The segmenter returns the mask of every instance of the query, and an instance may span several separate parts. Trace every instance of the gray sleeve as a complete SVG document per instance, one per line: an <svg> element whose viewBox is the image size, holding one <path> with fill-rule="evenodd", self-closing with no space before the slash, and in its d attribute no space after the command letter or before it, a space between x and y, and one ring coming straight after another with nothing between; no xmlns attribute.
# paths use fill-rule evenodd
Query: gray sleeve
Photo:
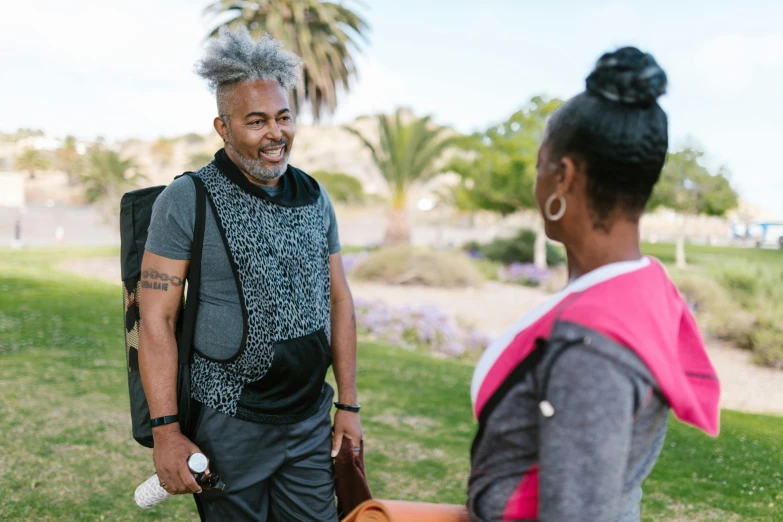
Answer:
<svg viewBox="0 0 783 522"><path fill-rule="evenodd" d="M146 245L146 249L153 253L170 259L183 260L190 260L194 230L195 214L195 187L192 180L186 175L175 180L158 196L153 207Z"/></svg>
<svg viewBox="0 0 783 522"><path fill-rule="evenodd" d="M621 365L583 345L576 345L561 354L551 367L544 398L553 406L554 414L549 418L540 414L540 454L539 517L542 522L573 520L592 522L616 520L620 513L623 483L631 446L636 392L637 387L632 377Z"/></svg>
<svg viewBox="0 0 783 522"><path fill-rule="evenodd" d="M328 246L330 255L335 254L340 252L341 248L337 221L334 210L333 205L326 189L321 184L320 188L321 192L321 196L319 203L321 206L327 233Z"/></svg>

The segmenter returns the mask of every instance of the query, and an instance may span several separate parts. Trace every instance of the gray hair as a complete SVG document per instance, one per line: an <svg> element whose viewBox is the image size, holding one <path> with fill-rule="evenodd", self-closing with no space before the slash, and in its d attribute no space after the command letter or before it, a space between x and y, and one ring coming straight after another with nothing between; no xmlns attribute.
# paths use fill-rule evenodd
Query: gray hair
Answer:
<svg viewBox="0 0 783 522"><path fill-rule="evenodd" d="M236 31L224 26L219 29L218 37L208 43L204 56L196 65L194 72L208 81L210 88L216 92L219 112L224 113L226 88L241 83L259 80L268 81L277 81L285 91L296 87L301 75L302 61L295 53L281 48L281 42L266 34L259 40L254 40L245 26L240 26Z"/></svg>

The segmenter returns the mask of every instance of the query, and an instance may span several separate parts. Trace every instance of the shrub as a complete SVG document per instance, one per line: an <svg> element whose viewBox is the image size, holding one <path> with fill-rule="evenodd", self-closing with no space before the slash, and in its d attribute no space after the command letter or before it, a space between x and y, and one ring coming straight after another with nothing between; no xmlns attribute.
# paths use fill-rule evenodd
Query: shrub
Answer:
<svg viewBox="0 0 783 522"><path fill-rule="evenodd" d="M500 280L530 287L538 287L550 279L552 274L548 269L541 269L530 263L519 263L515 262L502 269L500 273Z"/></svg>
<svg viewBox="0 0 783 522"><path fill-rule="evenodd" d="M418 306L391 307L379 301L371 302L355 299L355 305L358 333L372 339L389 343L408 349L423 348L444 356L457 357L472 353L482 353L492 339L476 330L458 327L447 315L434 306Z"/></svg>
<svg viewBox="0 0 783 522"><path fill-rule="evenodd" d="M369 251L363 251L342 253L341 257L344 271L347 274L351 273L356 267L367 259L370 255Z"/></svg>
<svg viewBox="0 0 783 522"><path fill-rule="evenodd" d="M763 277L759 265L743 263L743 264L734 262L727 265L719 265L711 270L718 282L725 288L737 299L744 304L749 304L757 297Z"/></svg>
<svg viewBox="0 0 783 522"><path fill-rule="evenodd" d="M352 270L353 277L360 280L406 285L419 285L451 288L480 286L483 281L482 275L467 256L459 252L449 251L440 251L410 246L399 246L376 251Z"/></svg>
<svg viewBox="0 0 783 522"><path fill-rule="evenodd" d="M473 264L486 280L496 281L500 280L501 273L504 268L502 264L482 258L473 258Z"/></svg>
<svg viewBox="0 0 783 522"><path fill-rule="evenodd" d="M763 263L743 263L736 262L714 267L711 271L716 279L729 293L733 306L739 313L749 315L753 318L753 326L747 337L746 345L753 351L756 362L768 366L783 368L783 303L783 269L779 264Z"/></svg>
<svg viewBox="0 0 783 522"><path fill-rule="evenodd" d="M467 243L463 248L469 251L478 253L486 259L508 265L514 263L532 263L534 259L536 233L529 229L521 229L516 236L509 238L496 238L492 242L485 244L474 242ZM564 263L565 258L560 249L547 242L546 249L547 265L552 266Z"/></svg>
<svg viewBox="0 0 783 522"><path fill-rule="evenodd" d="M680 274L674 273L673 277L679 289L695 316L703 332L716 338L729 341L744 349L753 349L752 335L755 329L756 320L753 314L741 308L732 298L729 292L725 289L713 278L707 275L689 272Z"/></svg>
<svg viewBox="0 0 783 522"><path fill-rule="evenodd" d="M762 312L757 328L754 330L751 336L752 347L755 361L760 364L777 368L783 370L783 325L781 325L781 317L783 317L783 307L776 303L769 311Z"/></svg>
<svg viewBox="0 0 783 522"><path fill-rule="evenodd" d="M567 267L564 265L549 268L550 275L546 280L541 283L540 289L548 293L553 294L561 291L569 282L569 276Z"/></svg>
<svg viewBox="0 0 783 522"><path fill-rule="evenodd" d="M366 201L365 195L363 187L360 181L352 176L341 173L337 173L322 171L316 171L312 175L320 184L324 186L332 200L338 202L346 204L360 204Z"/></svg>

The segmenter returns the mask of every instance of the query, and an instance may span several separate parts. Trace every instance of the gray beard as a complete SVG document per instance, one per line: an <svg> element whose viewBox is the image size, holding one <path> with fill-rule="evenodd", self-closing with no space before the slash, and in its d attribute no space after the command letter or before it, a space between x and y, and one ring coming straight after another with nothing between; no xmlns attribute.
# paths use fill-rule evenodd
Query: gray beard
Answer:
<svg viewBox="0 0 783 522"><path fill-rule="evenodd" d="M226 145L231 153L233 158L239 162L242 169L256 179L262 182L267 182L275 180L281 177L287 169L290 152L286 152L283 162L279 165L272 167L265 167L260 158L253 158L245 156L238 151L229 140Z"/></svg>

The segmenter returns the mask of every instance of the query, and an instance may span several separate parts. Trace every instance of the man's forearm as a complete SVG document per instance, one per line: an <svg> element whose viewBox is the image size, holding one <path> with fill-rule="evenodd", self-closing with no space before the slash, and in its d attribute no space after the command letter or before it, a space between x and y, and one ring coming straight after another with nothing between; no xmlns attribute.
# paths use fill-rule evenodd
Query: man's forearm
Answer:
<svg viewBox="0 0 783 522"><path fill-rule="evenodd" d="M174 323L165 320L149 319L140 321L139 365L142 383L149 407L151 418L173 415L178 413L177 395L178 350L176 339ZM179 430L179 424L175 423L153 429L153 434L161 434L166 432Z"/></svg>
<svg viewBox="0 0 783 522"><path fill-rule="evenodd" d="M357 344L356 327L353 303L352 299L344 299L332 303L332 340L333 368L338 389L338 401L347 404L355 404L357 400L356 379L356 364Z"/></svg>

